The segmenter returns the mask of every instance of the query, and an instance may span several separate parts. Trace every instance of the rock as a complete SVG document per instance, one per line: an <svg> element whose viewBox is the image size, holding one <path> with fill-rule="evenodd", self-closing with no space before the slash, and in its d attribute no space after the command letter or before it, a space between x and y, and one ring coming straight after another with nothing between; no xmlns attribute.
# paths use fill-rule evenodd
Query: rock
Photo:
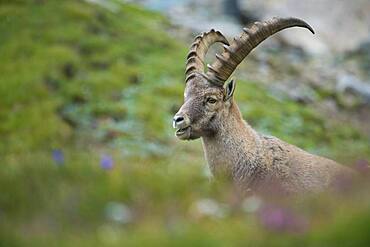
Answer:
<svg viewBox="0 0 370 247"><path fill-rule="evenodd" d="M224 9L226 10L222 11L227 15L235 19L240 22L243 26L252 22L257 21L259 16L258 13L249 11L241 8L240 1L238 0L227 0L225 1L224 2Z"/></svg>
<svg viewBox="0 0 370 247"><path fill-rule="evenodd" d="M239 0L241 8L247 11L256 12L260 13L262 20L274 16L292 16L302 18L312 25L316 32L316 36L309 33L298 31L283 32L282 37L292 44L300 45L310 53L319 54L332 51L337 52L342 52L354 49L367 37L369 32L368 27L368 23L370 23L370 1L366 0L341 1L329 0L298 1L294 0L266 0L262 1L256 0Z"/></svg>
<svg viewBox="0 0 370 247"><path fill-rule="evenodd" d="M191 29L195 32L199 32L213 28L218 29L228 36L234 36L240 33L241 26L257 19L264 20L276 16L287 17L292 16L302 18L312 25L316 32L316 36L302 29L291 30L288 32L283 32L276 37L279 37L291 45L302 47L307 52L311 54L325 54L331 52L341 52L351 50L357 47L369 35L368 24L370 21L370 1L364 0L342 1L338 2L334 0L318 0L308 1L284 0L280 1L274 0L206 0L202 1L190 0L169 1L155 0L125 0L129 2L140 3L148 7L162 12L169 16L173 22ZM102 0L87 0L100 3Z"/></svg>
<svg viewBox="0 0 370 247"><path fill-rule="evenodd" d="M356 64L369 79L370 77L370 35L369 33L369 37L360 44L357 48L352 51L348 52L346 55L347 60L353 60Z"/></svg>
<svg viewBox="0 0 370 247"><path fill-rule="evenodd" d="M287 96L291 99L297 102L304 104L312 103L313 102L317 99L317 95L315 91L304 83L296 81L283 81L285 82L280 82L275 84L270 87L274 95L278 97L282 97Z"/></svg>
<svg viewBox="0 0 370 247"><path fill-rule="evenodd" d="M338 74L337 80L336 91L342 104L348 107L354 107L360 105L370 105L370 82L361 81L359 78L351 74L346 73Z"/></svg>

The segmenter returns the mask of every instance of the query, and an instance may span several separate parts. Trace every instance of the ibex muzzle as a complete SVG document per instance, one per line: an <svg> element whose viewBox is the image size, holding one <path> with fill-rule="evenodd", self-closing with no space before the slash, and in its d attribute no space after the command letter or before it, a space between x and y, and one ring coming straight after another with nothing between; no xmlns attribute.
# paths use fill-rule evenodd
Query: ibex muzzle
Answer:
<svg viewBox="0 0 370 247"><path fill-rule="evenodd" d="M214 175L226 172L227 177L232 177L233 181L243 189L248 190L258 190L267 185L276 186L276 182L280 182L280 186L287 193L311 191L316 191L326 187L333 182L334 178L343 173L349 174L348 169L328 159L310 154L277 138L263 135L258 133L249 126L243 119L236 103L233 98L235 87L235 81L226 82L236 68L249 53L264 40L275 33L284 29L294 27L303 27L314 33L313 29L305 22L296 18L274 18L264 22L257 22L245 29L241 35L230 43L220 32L213 30L196 37L188 53L185 73L186 77L186 85L184 95L184 103L173 119L173 127L177 129L176 135L179 139L186 140L196 139L201 137L206 158L211 170ZM212 65L208 65L208 72L204 71L204 59L209 47L218 41L224 44L224 52L220 55L216 54L216 60Z"/></svg>
<svg viewBox="0 0 370 247"><path fill-rule="evenodd" d="M173 127L177 129L176 134L177 137L181 139L189 139L191 135L191 130L190 121L186 114L180 112L174 116L173 121Z"/></svg>

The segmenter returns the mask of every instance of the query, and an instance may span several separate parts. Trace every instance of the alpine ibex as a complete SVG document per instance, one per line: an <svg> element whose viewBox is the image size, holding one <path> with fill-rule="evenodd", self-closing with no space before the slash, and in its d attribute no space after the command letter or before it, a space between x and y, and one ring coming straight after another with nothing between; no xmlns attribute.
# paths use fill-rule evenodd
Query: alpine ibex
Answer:
<svg viewBox="0 0 370 247"><path fill-rule="evenodd" d="M211 171L216 176L222 174L232 178L233 182L244 190L257 190L269 185L276 186L276 182L285 193L293 193L320 190L332 184L335 178L341 174L350 173L350 169L340 165L331 160L308 153L275 137L260 134L244 121L238 107L233 98L235 83L233 79L224 87L226 81L241 62L257 45L270 36L284 29L294 27L301 27L306 28L314 34L313 29L305 21L295 18L274 18L264 22L256 22L247 28L243 28L243 33L229 44L227 40L220 32L212 30L196 37L187 56L184 103L173 119L173 127L177 129L176 136L182 140L202 139L205 156ZM223 43L224 50L221 56L216 54L217 59L212 65L208 65L208 71L204 72L204 58L210 46L217 42Z"/></svg>

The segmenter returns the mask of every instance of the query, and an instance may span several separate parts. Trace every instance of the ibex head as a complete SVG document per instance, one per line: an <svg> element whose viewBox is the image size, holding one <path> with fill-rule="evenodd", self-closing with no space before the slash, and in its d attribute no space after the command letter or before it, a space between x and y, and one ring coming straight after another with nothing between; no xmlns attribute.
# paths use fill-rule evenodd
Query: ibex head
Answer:
<svg viewBox="0 0 370 247"><path fill-rule="evenodd" d="M297 26L307 28L313 33L313 29L305 22L296 18L275 18L264 22L256 22L248 28L244 28L243 33L229 44L227 40L220 32L212 30L208 32L196 37L191 47L187 57L186 72L186 84L184 96L184 103L174 117L173 122L173 127L177 128L176 135L179 139L188 140L215 134L220 127L225 123L233 104L233 95L235 87L235 83L232 79L224 88L225 83L236 68L249 53L264 40L275 33L284 29ZM212 65L208 65L208 71L204 72L204 59L209 47L217 42L223 43L224 51L221 55L216 54L216 60Z"/></svg>

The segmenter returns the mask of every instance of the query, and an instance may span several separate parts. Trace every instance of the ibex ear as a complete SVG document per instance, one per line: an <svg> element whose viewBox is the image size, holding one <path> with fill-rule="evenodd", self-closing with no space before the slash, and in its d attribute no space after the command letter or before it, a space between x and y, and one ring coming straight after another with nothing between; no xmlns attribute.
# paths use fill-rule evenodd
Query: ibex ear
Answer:
<svg viewBox="0 0 370 247"><path fill-rule="evenodd" d="M232 98L233 94L234 94L235 86L236 84L234 79L233 79L227 84L225 89L226 93L225 101L226 101Z"/></svg>

